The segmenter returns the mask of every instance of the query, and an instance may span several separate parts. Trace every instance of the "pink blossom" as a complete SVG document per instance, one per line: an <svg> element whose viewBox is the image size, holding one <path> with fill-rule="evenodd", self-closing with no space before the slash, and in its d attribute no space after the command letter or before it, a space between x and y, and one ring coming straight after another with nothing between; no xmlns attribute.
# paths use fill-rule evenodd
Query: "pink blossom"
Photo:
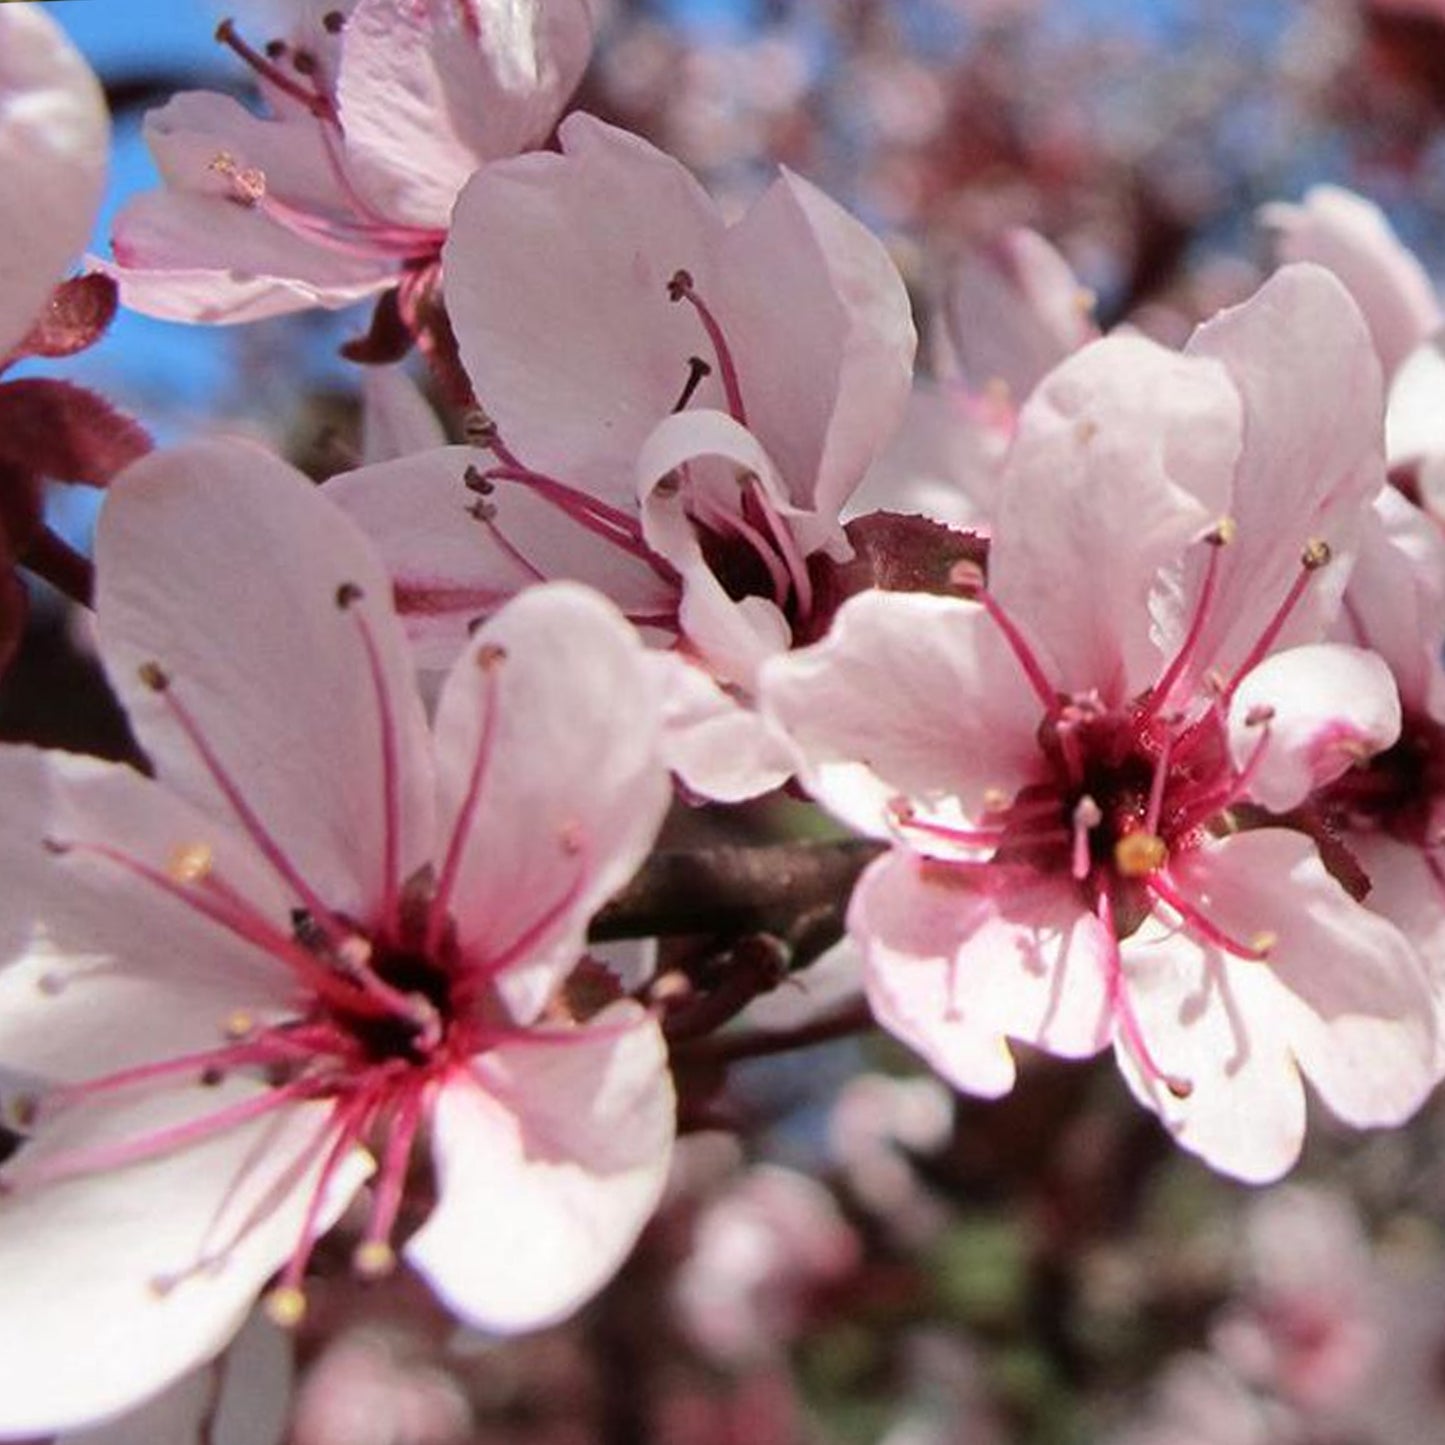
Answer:
<svg viewBox="0 0 1445 1445"><path fill-rule="evenodd" d="M463 191L445 258L449 307L463 360L484 413L474 432L484 451L439 453L337 479L333 492L378 540L395 577L401 608L430 659L456 650L472 620L538 577L573 576L607 591L635 622L675 640L705 668L675 680L672 733L692 736L678 761L686 778L711 796L736 797L786 778L789 769L752 714L742 708L764 659L818 633L825 612L818 570L850 555L839 512L903 411L915 341L903 284L879 241L803 179L786 172L731 226L684 168L643 141L581 113L561 125L562 154L532 154L485 168Z"/></svg>
<svg viewBox="0 0 1445 1445"><path fill-rule="evenodd" d="M750 1169L704 1211L697 1222L692 1252L677 1273L673 1294L686 1329L701 1349L721 1363L735 1365L757 1361L786 1347L801 1331L819 1291L842 1280L859 1265L860 1242L827 1190L807 1177L780 1166L758 1165Z"/></svg>
<svg viewBox="0 0 1445 1445"><path fill-rule="evenodd" d="M1445 544L1435 523L1389 488L1377 497L1335 631L1342 640L1372 650L1389 669L1399 693L1402 723L1398 741L1341 777L1314 802L1315 825L1342 851L1341 864L1356 869L1368 884L1366 902L1409 936L1438 979L1445 969L1445 856L1445 664Z"/></svg>
<svg viewBox="0 0 1445 1445"><path fill-rule="evenodd" d="M402 320L414 329L424 321L453 204L464 182L479 166L544 142L585 66L592 41L588 0L340 0L334 8L308 7L286 35L257 46L229 19L217 34L253 70L269 112L263 119L222 94L181 93L147 118L146 135L166 186L129 202L114 230L115 271L127 306L173 320L234 323L313 306L338 307L398 285Z"/></svg>
<svg viewBox="0 0 1445 1445"><path fill-rule="evenodd" d="M76 757L13 747L0 754L7 802L0 845L7 897L0 978L0 1064L37 1082L18 1108L31 1137L0 1174L1 1433L24 1434L98 1420L144 1399L218 1351L277 1269L271 1312L294 1320L312 1247L371 1176L355 1265L365 1275L387 1272L404 1207L424 1217L401 1251L456 1315L492 1331L526 1329L564 1316L610 1277L648 1216L665 1181L674 1110L659 1029L635 1003L620 998L596 1011L566 991L592 912L624 883L650 847L671 791L656 753L659 699L640 644L606 602L570 584L530 592L483 627L448 678L428 729L382 569L362 537L297 473L246 445L214 443L144 459L117 481L97 534L99 647L158 777ZM408 1198L408 1160L427 1131L438 1197L432 1210Z"/></svg>
<svg viewBox="0 0 1445 1445"><path fill-rule="evenodd" d="M1369 652L1316 641L1336 609L1367 507L1382 483L1380 371L1357 308L1328 272L1305 266L1285 268L1252 299L1201 328L1183 356L1124 335L1088 346L1044 378L1020 413L984 577L965 563L959 590L976 599L872 593L846 603L823 643L767 665L765 703L804 753L804 784L845 819L898 845L869 869L853 898L849 927L867 949L867 988L876 1015L959 1087L992 1096L1012 1087L1011 1038L1074 1057L1112 1044L1130 1086L1187 1148L1244 1179L1274 1178L1294 1161L1304 1132L1303 1072L1339 1116L1359 1126L1399 1122L1435 1082L1436 1000L1422 961L1398 929L1352 900L1302 833L1267 824L1260 807L1282 814L1398 735L1399 710L1387 667Z"/></svg>

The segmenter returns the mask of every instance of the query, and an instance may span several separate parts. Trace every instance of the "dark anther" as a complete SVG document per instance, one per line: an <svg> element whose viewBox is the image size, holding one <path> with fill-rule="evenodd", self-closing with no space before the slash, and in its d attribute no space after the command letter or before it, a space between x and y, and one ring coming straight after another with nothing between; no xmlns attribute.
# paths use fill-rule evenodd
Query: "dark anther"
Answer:
<svg viewBox="0 0 1445 1445"><path fill-rule="evenodd" d="M71 850L71 845L63 841L50 837L42 838L42 845L45 851L53 856L63 856Z"/></svg>
<svg viewBox="0 0 1445 1445"><path fill-rule="evenodd" d="M293 909L290 914L293 935L297 942L309 950L315 952L323 950L326 941L324 932L308 909L298 907Z"/></svg>
<svg viewBox="0 0 1445 1445"><path fill-rule="evenodd" d="M218 1086L224 1081L225 1073L219 1066L212 1065L205 1068L200 1077L200 1082L203 1087L214 1088Z"/></svg>
<svg viewBox="0 0 1445 1445"><path fill-rule="evenodd" d="M314 75L317 69L317 62L314 56L308 51L298 49L293 55L291 63L297 73L309 77Z"/></svg>
<svg viewBox="0 0 1445 1445"><path fill-rule="evenodd" d="M352 582L344 582L337 588L335 596L336 605L342 610L346 610L351 606L362 599L364 593L360 586Z"/></svg>
<svg viewBox="0 0 1445 1445"><path fill-rule="evenodd" d="M164 692L170 687L170 677L158 663L153 661L148 661L140 666L138 670L139 679L144 686L155 692Z"/></svg>
<svg viewBox="0 0 1445 1445"><path fill-rule="evenodd" d="M667 288L669 299L673 302L680 301L693 290L694 282L690 273L685 269L679 268L674 274L668 283Z"/></svg>
<svg viewBox="0 0 1445 1445"><path fill-rule="evenodd" d="M497 509L494 503L479 499L466 508L467 514L474 519L485 524L489 524L495 521L497 514Z"/></svg>
<svg viewBox="0 0 1445 1445"><path fill-rule="evenodd" d="M481 496L490 496L495 490L495 484L490 480L474 465L469 465L464 472L463 480L467 489Z"/></svg>
<svg viewBox="0 0 1445 1445"><path fill-rule="evenodd" d="M679 396L672 409L674 414L682 411L689 403L703 379L712 374L712 367L705 359L692 355L688 360L689 373Z"/></svg>
<svg viewBox="0 0 1445 1445"><path fill-rule="evenodd" d="M1311 571L1316 570L1324 566L1331 560L1332 550L1329 544L1322 539L1313 539L1306 544L1301 557L1301 563L1304 568Z"/></svg>
<svg viewBox="0 0 1445 1445"><path fill-rule="evenodd" d="M345 14L337 9L327 12L322 18L322 24L327 33L335 35L340 32L344 27L346 19Z"/></svg>
<svg viewBox="0 0 1445 1445"><path fill-rule="evenodd" d="M497 644L486 644L479 648L476 655L476 662L478 667L485 670L498 666L505 660L507 655L505 648Z"/></svg>
<svg viewBox="0 0 1445 1445"><path fill-rule="evenodd" d="M274 39L266 43L264 50L267 57L272 60L278 60L284 57L288 48L286 43L279 39Z"/></svg>

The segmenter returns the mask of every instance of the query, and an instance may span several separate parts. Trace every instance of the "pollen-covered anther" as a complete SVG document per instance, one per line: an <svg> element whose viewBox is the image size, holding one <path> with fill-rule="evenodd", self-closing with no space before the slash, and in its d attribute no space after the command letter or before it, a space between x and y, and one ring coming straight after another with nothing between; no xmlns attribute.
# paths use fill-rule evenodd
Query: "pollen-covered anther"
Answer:
<svg viewBox="0 0 1445 1445"><path fill-rule="evenodd" d="M970 559L959 559L950 566L947 576L948 587L966 598L975 597L985 590L986 580L984 571L979 563Z"/></svg>
<svg viewBox="0 0 1445 1445"><path fill-rule="evenodd" d="M506 649L497 644L485 644L476 651L476 663L479 668L485 671L499 666L505 661L507 656Z"/></svg>
<svg viewBox="0 0 1445 1445"><path fill-rule="evenodd" d="M1253 952L1261 959L1267 958L1278 944L1278 934L1269 930L1262 930L1254 935L1250 941L1250 946Z"/></svg>
<svg viewBox="0 0 1445 1445"><path fill-rule="evenodd" d="M374 951L369 939L360 934L354 932L336 944L335 953L338 964L345 969L358 972L370 966Z"/></svg>
<svg viewBox="0 0 1445 1445"><path fill-rule="evenodd" d="M295 1286L280 1286L268 1293L264 1300L264 1308L269 1319L280 1328L289 1330L297 1327L304 1320L307 1309L307 1301L304 1292Z"/></svg>
<svg viewBox="0 0 1445 1445"><path fill-rule="evenodd" d="M995 787L986 788L982 797L983 806L986 812L993 813L1002 812L1010 806L1011 796L1005 790Z"/></svg>
<svg viewBox="0 0 1445 1445"><path fill-rule="evenodd" d="M251 1036L256 1030L256 1020L251 1013L243 1009L237 1009L231 1013L225 1021L222 1031L225 1037L233 1041L241 1041Z"/></svg>
<svg viewBox="0 0 1445 1445"><path fill-rule="evenodd" d="M220 152L208 163L208 169L231 182L232 191L231 198L241 204L249 206L257 205L266 197L267 185L265 172L258 167L241 167L229 152Z"/></svg>
<svg viewBox="0 0 1445 1445"><path fill-rule="evenodd" d="M1238 525L1234 518L1223 515L1203 538L1206 544L1217 547L1229 545L1235 540L1238 532Z"/></svg>
<svg viewBox="0 0 1445 1445"><path fill-rule="evenodd" d="M1184 1101L1191 1097L1194 1090L1193 1082L1177 1076L1165 1075L1162 1080L1166 1089L1177 1100Z"/></svg>
<svg viewBox="0 0 1445 1445"><path fill-rule="evenodd" d="M667 284L668 299L675 303L680 301L693 290L694 282L691 273L685 269L680 268L674 272Z"/></svg>
<svg viewBox="0 0 1445 1445"><path fill-rule="evenodd" d="M180 845L172 851L166 866L166 872L177 883L192 885L205 881L214 869L214 849L203 840Z"/></svg>
<svg viewBox="0 0 1445 1445"><path fill-rule="evenodd" d="M171 685L170 675L155 661L147 661L139 666L137 672L140 682L149 690L159 693L165 692Z"/></svg>
<svg viewBox="0 0 1445 1445"><path fill-rule="evenodd" d="M360 1244L353 1253L352 1262L353 1269L359 1277L369 1280L382 1279L394 1273L397 1266L397 1255L391 1245L384 1241L370 1240Z"/></svg>
<svg viewBox="0 0 1445 1445"><path fill-rule="evenodd" d="M358 584L348 581L338 585L335 594L335 603L339 609L345 611L363 598L364 594L363 590Z"/></svg>
<svg viewBox="0 0 1445 1445"><path fill-rule="evenodd" d="M339 10L332 10L325 13L322 18L322 25L328 34L337 34L344 28L346 21L346 16L344 12Z"/></svg>
<svg viewBox="0 0 1445 1445"><path fill-rule="evenodd" d="M1122 876L1129 878L1145 877L1161 868L1168 860L1168 846L1158 835L1143 830L1139 830L1125 835L1115 843L1114 852L1115 867Z"/></svg>
<svg viewBox="0 0 1445 1445"><path fill-rule="evenodd" d="M1271 704L1260 703L1252 706L1247 710L1244 721L1245 725L1252 728L1266 726L1275 719L1276 711Z"/></svg>
<svg viewBox="0 0 1445 1445"><path fill-rule="evenodd" d="M1301 554L1301 565L1309 571L1317 570L1329 563L1332 558L1332 549L1327 541L1316 538L1308 541Z"/></svg>

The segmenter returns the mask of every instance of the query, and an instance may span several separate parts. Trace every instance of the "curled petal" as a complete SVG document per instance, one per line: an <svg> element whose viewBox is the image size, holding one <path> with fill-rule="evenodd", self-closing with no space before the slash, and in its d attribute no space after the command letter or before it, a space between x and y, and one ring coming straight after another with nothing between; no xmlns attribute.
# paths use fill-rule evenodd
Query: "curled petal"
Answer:
<svg viewBox="0 0 1445 1445"><path fill-rule="evenodd" d="M1337 644L1317 644L1290 649L1270 656L1243 679L1231 700L1229 716L1230 749L1237 767L1249 770L1249 795L1274 812L1284 813L1300 804L1314 791L1393 744L1400 735L1401 711L1394 680L1385 662L1373 652Z"/></svg>

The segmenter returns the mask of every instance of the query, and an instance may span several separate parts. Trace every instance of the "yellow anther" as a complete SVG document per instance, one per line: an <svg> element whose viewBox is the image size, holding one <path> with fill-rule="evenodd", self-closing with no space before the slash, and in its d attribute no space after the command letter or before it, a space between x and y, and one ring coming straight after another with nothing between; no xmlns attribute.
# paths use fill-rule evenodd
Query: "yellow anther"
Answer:
<svg viewBox="0 0 1445 1445"><path fill-rule="evenodd" d="M345 938L336 946L336 956L339 963L345 968L355 971L367 968L371 963L374 951L370 942L360 933L352 933Z"/></svg>
<svg viewBox="0 0 1445 1445"><path fill-rule="evenodd" d="M271 1291L265 1298L264 1305L267 1316L281 1329L293 1329L301 1323L307 1312L307 1302L303 1291L293 1286L281 1286Z"/></svg>
<svg viewBox="0 0 1445 1445"><path fill-rule="evenodd" d="M353 1268L360 1277L370 1280L380 1279L393 1273L397 1264L396 1253L386 1241L367 1241L358 1246L353 1255Z"/></svg>
<svg viewBox="0 0 1445 1445"><path fill-rule="evenodd" d="M203 882L210 876L214 865L214 851L210 845L202 841L182 844L173 850L167 864L167 873L177 883L191 885Z"/></svg>
<svg viewBox="0 0 1445 1445"><path fill-rule="evenodd" d="M1011 801L1010 794L1004 790L996 787L991 787L986 789L983 795L983 804L986 812L1000 812L1007 808Z"/></svg>
<svg viewBox="0 0 1445 1445"><path fill-rule="evenodd" d="M1255 934L1251 941L1251 949L1262 958L1268 957L1278 942L1278 934L1272 931L1264 930Z"/></svg>
<svg viewBox="0 0 1445 1445"><path fill-rule="evenodd" d="M256 1025L255 1016L243 1009L237 1009L226 1019L223 1031L227 1038L238 1041L246 1038L254 1032Z"/></svg>
<svg viewBox="0 0 1445 1445"><path fill-rule="evenodd" d="M1222 546L1231 544L1237 536L1238 526L1234 518L1226 515L1218 519L1211 531L1205 536L1205 541L1213 545Z"/></svg>
<svg viewBox="0 0 1445 1445"><path fill-rule="evenodd" d="M1321 568L1331 560L1332 550L1328 542L1322 539L1311 539L1306 545L1301 555L1301 565L1311 571Z"/></svg>
<svg viewBox="0 0 1445 1445"><path fill-rule="evenodd" d="M1075 291L1073 297L1073 304L1080 314L1087 316L1093 314L1098 302L1098 295L1092 288L1084 287L1078 287Z"/></svg>
<svg viewBox="0 0 1445 1445"><path fill-rule="evenodd" d="M1164 840L1154 834L1142 831L1136 831L1121 838L1115 843L1114 858L1117 871L1124 876L1131 878L1144 877L1162 867L1168 857L1168 850Z"/></svg>

